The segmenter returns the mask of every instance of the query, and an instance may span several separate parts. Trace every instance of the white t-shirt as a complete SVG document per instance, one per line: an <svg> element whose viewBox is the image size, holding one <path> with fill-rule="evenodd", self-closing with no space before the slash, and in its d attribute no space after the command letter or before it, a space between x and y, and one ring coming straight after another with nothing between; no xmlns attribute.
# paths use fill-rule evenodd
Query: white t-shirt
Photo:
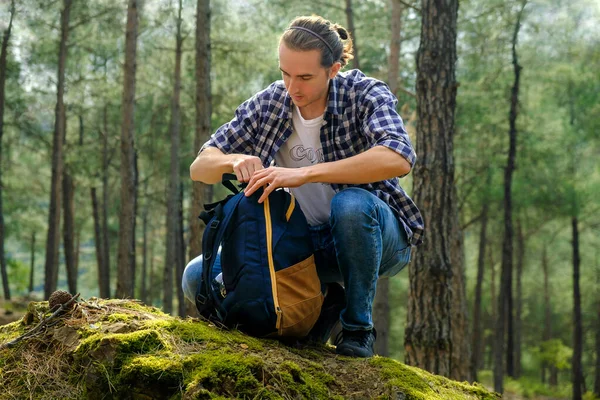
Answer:
<svg viewBox="0 0 600 400"><path fill-rule="evenodd" d="M293 133L275 155L275 162L279 167L295 168L313 165L324 161L323 151L320 139L320 129L323 123L323 115L317 118L309 120L303 119L297 107L293 105ZM291 192L296 198L309 224L313 226L328 223L331 207L331 201L335 192L328 183L309 183L296 188L290 188Z"/></svg>

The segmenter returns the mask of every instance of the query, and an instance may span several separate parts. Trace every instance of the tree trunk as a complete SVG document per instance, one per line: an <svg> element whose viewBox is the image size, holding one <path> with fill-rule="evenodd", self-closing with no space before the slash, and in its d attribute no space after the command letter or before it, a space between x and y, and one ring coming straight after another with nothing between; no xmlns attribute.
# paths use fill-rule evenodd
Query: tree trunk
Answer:
<svg viewBox="0 0 600 400"><path fill-rule="evenodd" d="M147 183L144 186L144 197L146 198L146 202L144 206L142 219L143 235L142 263L141 283L140 296L141 301L149 305L148 300L147 273L147 266L148 244L147 235L148 237L148 215L149 209L148 204Z"/></svg>
<svg viewBox="0 0 600 400"><path fill-rule="evenodd" d="M121 198L118 254L117 265L118 274L116 296L120 298L132 298L134 294L135 248L135 222L136 170L135 166L134 123L137 36L138 14L138 0L129 0L128 5L125 50L124 81L122 108L121 155L121 165L120 169L121 181Z"/></svg>
<svg viewBox="0 0 600 400"><path fill-rule="evenodd" d="M597 304L596 306L597 310L595 346L596 360L595 371L594 390L594 394L598 397L600 397L600 270L597 270L597 279L596 281L597 285L596 296Z"/></svg>
<svg viewBox="0 0 600 400"><path fill-rule="evenodd" d="M483 205L481 216L481 226L479 238L479 248L477 274L477 278L475 290L475 295L473 317L472 351L471 358L471 376L474 381L477 381L477 370L480 363L480 357L482 356L478 350L482 341L483 341L481 317L482 301L482 288L484 275L485 261L486 240L489 206L488 196L484 196ZM488 170L486 185L486 194L490 185L491 175L491 171Z"/></svg>
<svg viewBox="0 0 600 400"><path fill-rule="evenodd" d="M521 318L522 314L522 278L525 259L525 253L526 239L523 234L520 219L517 219L517 263L516 302L516 306L514 322L514 335L515 339L514 344L514 372L515 378L519 378L521 375L522 322Z"/></svg>
<svg viewBox="0 0 600 400"><path fill-rule="evenodd" d="M73 178L65 167L63 174L63 210L64 214L63 227L63 246L66 265L67 279L69 292L73 294L77 294L77 272L75 264L74 221L74 187Z"/></svg>
<svg viewBox="0 0 600 400"><path fill-rule="evenodd" d="M580 262L579 239L578 216L572 217L572 240L573 262L573 322L574 326L573 339L572 374L572 400L580 400L582 397L582 390L584 383L583 379L582 358L583 336L580 286L579 282L580 276Z"/></svg>
<svg viewBox="0 0 600 400"><path fill-rule="evenodd" d="M458 214L454 181L453 143L457 85L455 79L456 47L456 28L458 1L422 0L421 40L417 56L417 111L418 119L417 150L422 160L416 164L414 173L415 201L420 206L428 231L428 237L415 253L415 258L409 269L410 289L405 337L405 356L407 364L416 366L439 375L450 376L452 369L452 273L460 273L460 266L451 264L455 261L452 248L457 241L455 236L458 232Z"/></svg>
<svg viewBox="0 0 600 400"><path fill-rule="evenodd" d="M453 270L451 285L452 294L451 313L451 336L452 348L451 373L450 378L459 381L472 381L470 366L471 350L469 338L470 338L468 326L468 308L466 298L466 273L464 261L464 245L463 234L460 228L459 218L457 214L454 226L455 231L452 236L454 240L451 247L451 253L453 257L451 263Z"/></svg>
<svg viewBox="0 0 600 400"><path fill-rule="evenodd" d="M46 249L45 270L45 298L49 298L50 294L56 290L58 278L58 262L60 234L60 210L62 186L63 156L63 140L65 132L66 119L64 102L65 72L68 46L67 45L69 30L69 19L72 0L63 0L63 9L61 13L61 37L59 47L57 81L57 101L55 111L55 122L53 140L52 163L52 173Z"/></svg>
<svg viewBox="0 0 600 400"><path fill-rule="evenodd" d="M106 103L103 110L102 161L102 185L101 224L101 233L102 249L105 255L102 257L103 263L100 270L102 278L99 282L100 288L100 298L110 298L110 247L108 227L108 200L109 190L108 186L109 166L109 150L108 111L108 106Z"/></svg>
<svg viewBox="0 0 600 400"><path fill-rule="evenodd" d="M551 309L550 300L549 277L548 268L547 251L547 247L544 245L542 253L542 270L543 274L544 294L544 328L543 330L542 343L551 339ZM546 379L546 370L548 369L548 365L544 362L541 367L541 375L542 383L545 383Z"/></svg>
<svg viewBox="0 0 600 400"><path fill-rule="evenodd" d="M211 60L210 45L210 0L198 0L196 18L196 65L195 69L196 85L196 102L194 149L199 150L204 142L211 136L211 102L210 69ZM191 260L200 254L202 250L202 242L203 226L198 219L204 204L211 201L212 193L212 187L199 182L192 182L192 201L190 207L190 233L188 258Z"/></svg>
<svg viewBox="0 0 600 400"><path fill-rule="evenodd" d="M177 21L174 81L173 95L171 106L171 119L170 130L171 142L170 165L170 175L168 191L167 212L167 236L166 241L167 245L166 252L163 295L163 308L166 313L172 313L173 289L173 274L180 269L177 265L178 258L178 235L179 227L180 183L179 163L180 141L180 123L181 123L180 112L181 68L182 46L183 40L181 32L182 16L182 0L179 0L179 5Z"/></svg>
<svg viewBox="0 0 600 400"><path fill-rule="evenodd" d="M33 231L31 237L31 242L30 263L30 269L29 286L29 290L28 291L30 295L34 290L34 282L35 260L35 249L36 235L35 231Z"/></svg>
<svg viewBox="0 0 600 400"><path fill-rule="evenodd" d="M0 53L0 273L2 277L4 298L6 301L10 301L11 297L7 271L7 265L4 246L5 240L5 229L3 209L2 157L2 142L4 122L5 94L5 89L8 47L11 33L13 20L15 12L15 2L12 0L10 8L10 17L8 26L3 35Z"/></svg>
<svg viewBox="0 0 600 400"><path fill-rule="evenodd" d="M508 374L513 377L512 318L512 278L513 236L512 213L512 198L511 193L513 172L515 168L517 136L516 122L518 113L518 101L521 67L518 63L517 53L516 49L523 10L525 6L524 1L518 14L512 41L512 60L515 80L512 87L509 120L509 148L507 164L504 177L504 233L502 251L502 263L500 291L498 301L498 314L495 329L494 364L494 390L499 393L503 393L504 352L506 349L506 365ZM505 328L508 332L508 341L505 349Z"/></svg>
<svg viewBox="0 0 600 400"><path fill-rule="evenodd" d="M184 264L185 250L183 218L183 199L184 195L183 188L183 184L180 184L179 199L177 210L178 220L176 248L176 267L175 271L176 275L176 283L178 303L178 314L181 318L186 316L186 305L185 298L182 286L182 280L185 263Z"/></svg>
<svg viewBox="0 0 600 400"><path fill-rule="evenodd" d="M490 269L490 290L491 300L490 325L490 331L495 333L495 322L497 318L496 313L498 309L497 300L497 294L496 287L497 289L496 274L495 263L493 251L493 245L491 242L488 246L488 253ZM494 349L494 338L491 334L488 339L489 347L490 349L488 363L488 369L492 369L493 365Z"/></svg>
<svg viewBox="0 0 600 400"><path fill-rule="evenodd" d="M389 296L389 288L390 284L389 279L380 279L377 283L377 289L373 307L373 322L377 332L377 338L374 349L376 354L383 356L389 356L390 305L388 300ZM395 0L391 0L392 13L391 28L391 39L388 78L388 84L392 93L395 93L398 83L399 65L400 43L402 9L400 3Z"/></svg>
<svg viewBox="0 0 600 400"><path fill-rule="evenodd" d="M105 285L105 281L106 277L103 275L103 271L104 259L103 261L104 253L103 244L101 230L101 224L99 216L99 210L97 196L95 187L90 189L92 205L94 228L94 237L96 246L96 256L98 268L98 281L100 297L105 298L110 297L110 293L103 292L103 287L107 285Z"/></svg>
<svg viewBox="0 0 600 400"><path fill-rule="evenodd" d="M391 6L391 30L390 53L388 65L388 82L391 92L396 96L399 84L399 71L401 44L402 17L403 11L402 2L396 0L390 0Z"/></svg>
<svg viewBox="0 0 600 400"><path fill-rule="evenodd" d="M352 5L352 0L345 0L346 7L345 8L345 14L346 12L348 30L351 36L353 44L353 52L354 58L351 60L352 64L352 68L356 69L360 69L359 56L358 47L356 37L356 33L354 25L354 15Z"/></svg>

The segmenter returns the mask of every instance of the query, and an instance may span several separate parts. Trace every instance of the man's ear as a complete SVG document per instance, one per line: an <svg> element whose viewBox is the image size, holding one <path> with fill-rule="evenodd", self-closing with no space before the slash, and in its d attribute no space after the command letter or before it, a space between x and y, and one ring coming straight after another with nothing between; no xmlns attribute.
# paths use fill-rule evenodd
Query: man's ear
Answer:
<svg viewBox="0 0 600 400"><path fill-rule="evenodd" d="M333 79L337 74L341 68L341 64L340 62L336 62L330 67L329 74L329 79Z"/></svg>

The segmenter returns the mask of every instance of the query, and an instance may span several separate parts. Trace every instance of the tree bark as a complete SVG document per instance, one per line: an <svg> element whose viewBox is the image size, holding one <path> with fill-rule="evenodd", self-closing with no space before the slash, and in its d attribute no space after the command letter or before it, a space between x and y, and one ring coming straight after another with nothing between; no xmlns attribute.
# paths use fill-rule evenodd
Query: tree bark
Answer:
<svg viewBox="0 0 600 400"><path fill-rule="evenodd" d="M178 307L178 314L181 318L186 316L186 301L182 286L182 280L185 264L184 260L185 256L185 247L183 219L183 199L184 197L183 184L180 184L179 200L177 209L178 219L176 250L177 257L176 260L176 280L175 280L177 289Z"/></svg>
<svg viewBox="0 0 600 400"><path fill-rule="evenodd" d="M376 354L383 356L389 356L389 339L390 321L389 288L390 284L389 279L380 279L377 283L377 290L373 305L373 322L377 332L377 338L374 349ZM395 0L391 0L392 13L391 26L391 38L388 77L388 84L393 94L398 86L400 43L402 9L400 3Z"/></svg>
<svg viewBox="0 0 600 400"><path fill-rule="evenodd" d="M402 17L403 11L402 3L397 0L390 0L391 10L391 30L390 53L388 65L389 65L388 72L388 82L391 92L395 95L397 94L399 83L399 71L401 44Z"/></svg>
<svg viewBox="0 0 600 400"><path fill-rule="evenodd" d="M108 114L108 105L105 104L103 112L102 157L102 185L101 222L101 233L102 249L104 253L103 259L103 263L101 267L101 281L99 281L101 298L110 298L110 245L108 227L108 201L109 189L108 185L109 167L109 145Z"/></svg>
<svg viewBox="0 0 600 400"><path fill-rule="evenodd" d="M136 71L136 58L138 15L138 0L129 0L128 5L125 50L124 81L122 108L121 153L121 165L120 169L121 181L121 203L119 219L119 237L117 267L118 273L116 297L123 298L132 298L134 294L135 248L135 232L136 178L134 132L135 89Z"/></svg>
<svg viewBox="0 0 600 400"><path fill-rule="evenodd" d="M523 11L526 3L524 1L517 17L512 40L512 59L514 75L514 81L511 93L511 102L509 116L509 147L507 163L504 176L504 233L502 251L501 283L498 301L498 312L495 330L494 363L494 390L499 393L503 393L504 352L506 349L506 365L508 374L513 377L512 318L512 278L513 236L512 213L512 196L511 192L513 172L515 168L517 136L516 122L518 114L518 102L521 67L518 63L518 58L516 49ZM508 340L505 344L505 328L508 332Z"/></svg>
<svg viewBox="0 0 600 400"><path fill-rule="evenodd" d="M178 258L178 238L179 224L180 184L179 163L180 141L180 123L181 123L180 112L181 68L182 45L183 41L181 31L182 15L182 1L179 0L179 4L177 21L174 81L173 95L171 105L171 116L170 131L171 141L170 164L170 175L168 191L167 210L167 231L166 244L167 242L164 276L163 301L163 308L166 313L172 313L173 291L173 279L174 273L180 269L177 265Z"/></svg>
<svg viewBox="0 0 600 400"><path fill-rule="evenodd" d="M597 310L596 329L595 346L596 360L595 371L594 390L594 394L598 397L600 397L600 270L597 270L597 278L596 282L597 286L596 295L597 304L596 306Z"/></svg>
<svg viewBox="0 0 600 400"><path fill-rule="evenodd" d="M110 294L103 291L104 281L106 278L103 274L104 257L104 253L101 229L101 223L99 215L99 209L97 195L95 186L90 190L92 205L94 228L94 235L96 247L96 256L98 268L98 281L100 297L102 298L106 298L110 296Z"/></svg>
<svg viewBox="0 0 600 400"><path fill-rule="evenodd" d="M147 268L148 242L148 217L149 209L148 204L147 183L144 186L144 196L146 199L142 214L143 245L142 252L142 268L141 279L140 298L142 302L148 304Z"/></svg>
<svg viewBox="0 0 600 400"><path fill-rule="evenodd" d="M410 290L408 305L407 327L405 333L405 356L407 364L416 366L439 375L450 376L452 369L452 283L453 273L460 274L460 266L454 264L453 245L457 243L458 215L454 177L453 143L457 85L455 79L456 47L456 28L458 1L422 0L421 40L417 56L417 112L418 118L417 151L422 159L414 167L415 202L420 206L428 231L428 239L416 250L414 261L409 268Z"/></svg>
<svg viewBox="0 0 600 400"><path fill-rule="evenodd" d="M491 171L488 170L486 185L486 196L484 196L483 205L481 216L481 226L479 238L479 248L477 274L477 278L475 290L475 295L473 317L472 351L471 358L471 376L474 381L477 381L477 370L480 363L480 358L482 355L478 350L483 339L482 334L481 311L482 307L482 288L484 275L485 261L486 240L489 206L487 191L491 182Z"/></svg>
<svg viewBox="0 0 600 400"><path fill-rule="evenodd" d="M36 236L36 232L34 231L31 236L30 265L29 289L28 291L30 295L34 290L34 282L35 260L35 250Z"/></svg>
<svg viewBox="0 0 600 400"><path fill-rule="evenodd" d="M75 259L74 206L74 186L73 178L65 167L63 171L63 210L64 214L63 225L63 245L66 268L68 288L70 293L75 294L77 293L77 272Z"/></svg>
<svg viewBox="0 0 600 400"><path fill-rule="evenodd" d="M573 337L572 376L572 400L580 400L582 397L582 390L584 383L583 378L582 359L583 335L580 286L579 282L580 278L580 264L579 239L578 216L573 216L571 221L572 227L572 241L573 263L573 322L574 326Z"/></svg>
<svg viewBox="0 0 600 400"><path fill-rule="evenodd" d="M4 298L6 301L10 301L11 297L7 271L7 264L4 245L5 241L5 227L3 209L2 157L2 140L4 131L5 87L6 80L7 60L8 46L11 34L13 21L15 13L15 2L12 0L10 7L10 17L8 26L3 35L0 53L0 273L2 277Z"/></svg>
<svg viewBox="0 0 600 400"><path fill-rule="evenodd" d="M517 264L516 301L516 305L514 323L514 367L514 377L518 379L521 375L522 327L522 294L522 278L525 260L525 254L526 238L524 237L521 224L520 219L517 219Z"/></svg>
<svg viewBox="0 0 600 400"><path fill-rule="evenodd" d="M64 102L65 72L68 46L67 45L69 30L69 20L72 0L63 0L63 9L61 13L61 37L59 45L57 81L57 101L55 111L55 122L53 140L52 163L52 171L47 240L46 245L45 274L45 298L49 298L50 294L56 290L58 278L58 262L60 235L60 211L62 188L62 180L64 159L63 150L63 140L66 128L66 119Z"/></svg>
<svg viewBox="0 0 600 400"><path fill-rule="evenodd" d="M210 50L210 0L198 0L196 18L196 55L196 65L195 69L196 85L196 103L194 147L197 151L210 136L211 132L211 97L210 74L211 55ZM204 203L210 202L212 195L212 187L199 182L192 182L192 201L190 207L190 234L188 259L192 259L201 254L202 244L203 226L198 219Z"/></svg>
<svg viewBox="0 0 600 400"><path fill-rule="evenodd" d="M351 36L353 45L353 52L354 58L351 60L352 64L352 68L356 69L360 69L359 56L358 47L356 37L356 33L354 23L354 15L352 5L352 0L345 0L345 10L347 21L348 30Z"/></svg>
<svg viewBox="0 0 600 400"><path fill-rule="evenodd" d="M451 247L452 263L453 273L451 283L452 296L451 297L451 343L452 341L451 379L459 381L472 381L470 366L471 350L469 338L470 338L468 326L468 310L466 298L466 273L464 261L464 245L463 234L461 230L458 216L457 214L454 225L454 231L452 236L454 240Z"/></svg>

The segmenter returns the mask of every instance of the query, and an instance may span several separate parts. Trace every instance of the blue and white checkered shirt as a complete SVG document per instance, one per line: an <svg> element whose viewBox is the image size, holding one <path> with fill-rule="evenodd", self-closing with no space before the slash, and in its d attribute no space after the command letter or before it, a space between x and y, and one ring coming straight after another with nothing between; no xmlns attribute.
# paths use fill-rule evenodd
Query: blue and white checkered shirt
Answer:
<svg viewBox="0 0 600 400"><path fill-rule="evenodd" d="M388 147L403 156L413 166L416 160L416 156L401 119L396 110L397 101L384 83L375 79L367 77L356 69L338 75L331 80L328 98L328 103L320 133L321 142L323 146L324 163L346 158L356 155L378 145ZM277 81L239 106L233 119L219 128L203 146L201 151L208 146L219 148L225 154L237 153L258 156L265 167L269 166L278 150L293 132L291 99L282 81ZM330 184L336 192L349 187L358 187L368 190L384 201L396 212L406 231L411 245L418 245L423 241L424 223L420 212L412 200L401 187L397 178L366 184Z"/></svg>

